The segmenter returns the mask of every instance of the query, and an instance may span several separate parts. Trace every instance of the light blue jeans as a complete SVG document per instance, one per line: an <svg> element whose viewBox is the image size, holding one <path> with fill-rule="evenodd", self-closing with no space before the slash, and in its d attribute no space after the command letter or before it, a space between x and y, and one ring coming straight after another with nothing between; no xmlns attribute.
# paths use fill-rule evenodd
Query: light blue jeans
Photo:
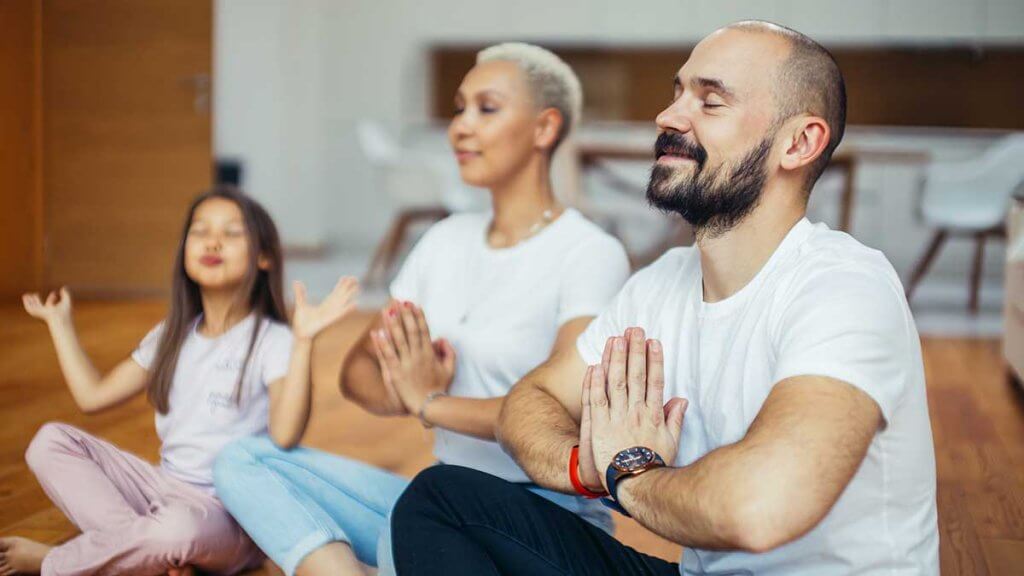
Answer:
<svg viewBox="0 0 1024 576"><path fill-rule="evenodd" d="M262 550L287 574L292 575L303 559L313 551L331 542L347 542L362 563L379 566L379 574L392 574L390 531L390 512L410 480L361 462L314 449L298 448L287 451L281 450L266 436L240 439L222 450L216 461L214 472L217 495L238 522ZM610 534L614 531L610 514L599 501L585 499L544 489L532 484L523 484L530 491L578 515Z"/></svg>

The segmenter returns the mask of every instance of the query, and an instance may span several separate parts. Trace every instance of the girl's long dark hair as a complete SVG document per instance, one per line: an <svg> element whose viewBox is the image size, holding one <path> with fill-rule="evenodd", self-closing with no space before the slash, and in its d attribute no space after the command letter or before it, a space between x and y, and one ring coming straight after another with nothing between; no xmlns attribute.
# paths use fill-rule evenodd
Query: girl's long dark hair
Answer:
<svg viewBox="0 0 1024 576"><path fill-rule="evenodd" d="M278 232L270 216L261 205L238 189L230 186L219 186L196 197L188 209L174 265L170 307L158 346L147 389L148 398L160 414L169 412L169 395L181 348L195 320L203 310L199 285L187 275L185 268L185 249L187 236L196 210L204 201L214 198L226 199L237 205L243 216L249 247L248 271L236 305L247 306L255 318L247 352L234 393L236 403L240 402L244 377L264 319L288 322L283 297L283 258ZM261 257L270 265L262 271L258 264Z"/></svg>

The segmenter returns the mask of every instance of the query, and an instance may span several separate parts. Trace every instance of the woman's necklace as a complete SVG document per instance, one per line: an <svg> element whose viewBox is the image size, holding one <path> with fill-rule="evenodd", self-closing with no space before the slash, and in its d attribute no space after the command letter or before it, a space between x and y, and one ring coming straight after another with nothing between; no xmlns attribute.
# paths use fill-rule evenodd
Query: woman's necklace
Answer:
<svg viewBox="0 0 1024 576"><path fill-rule="evenodd" d="M503 248L510 248L536 235L543 229L552 223L555 219L555 213L558 208L558 204L555 204L543 211L539 219L533 223L524 235L513 243L500 247ZM504 235L500 235L501 240L505 240ZM493 229L493 220L489 227Z"/></svg>
<svg viewBox="0 0 1024 576"><path fill-rule="evenodd" d="M477 292L467 299L467 304L461 317L460 324L466 324L473 313L492 291L490 282L485 280L477 283L475 287ZM538 220L530 226L525 235L513 244L501 248L505 249L513 247L534 236L553 222L556 218L556 212L558 205L554 204L543 212ZM487 274L492 271L488 266L471 266L471 269ZM492 221L488 228L494 225Z"/></svg>
<svg viewBox="0 0 1024 576"><path fill-rule="evenodd" d="M542 229L550 224L554 219L554 206L547 209L541 214L541 218L532 225L525 236L519 240L520 242L535 235Z"/></svg>

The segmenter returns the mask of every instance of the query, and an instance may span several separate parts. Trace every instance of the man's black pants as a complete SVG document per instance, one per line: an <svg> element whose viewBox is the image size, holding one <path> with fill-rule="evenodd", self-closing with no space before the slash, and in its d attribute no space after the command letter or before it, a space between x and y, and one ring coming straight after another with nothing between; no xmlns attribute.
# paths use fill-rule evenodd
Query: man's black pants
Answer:
<svg viewBox="0 0 1024 576"><path fill-rule="evenodd" d="M426 469L415 478L396 504L391 520L394 563L399 576L424 575L630 575L679 576L678 565L637 552L576 515L517 485L477 470L451 465L440 465Z"/></svg>

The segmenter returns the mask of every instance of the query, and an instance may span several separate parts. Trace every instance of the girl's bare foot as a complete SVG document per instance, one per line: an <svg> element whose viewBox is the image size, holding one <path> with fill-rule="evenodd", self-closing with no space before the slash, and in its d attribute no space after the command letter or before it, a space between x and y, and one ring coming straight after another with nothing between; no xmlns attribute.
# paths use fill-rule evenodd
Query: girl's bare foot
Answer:
<svg viewBox="0 0 1024 576"><path fill-rule="evenodd" d="M18 574L40 574L43 559L52 547L48 545L25 538L17 537L2 537L0 541L0 576L8 576Z"/></svg>

